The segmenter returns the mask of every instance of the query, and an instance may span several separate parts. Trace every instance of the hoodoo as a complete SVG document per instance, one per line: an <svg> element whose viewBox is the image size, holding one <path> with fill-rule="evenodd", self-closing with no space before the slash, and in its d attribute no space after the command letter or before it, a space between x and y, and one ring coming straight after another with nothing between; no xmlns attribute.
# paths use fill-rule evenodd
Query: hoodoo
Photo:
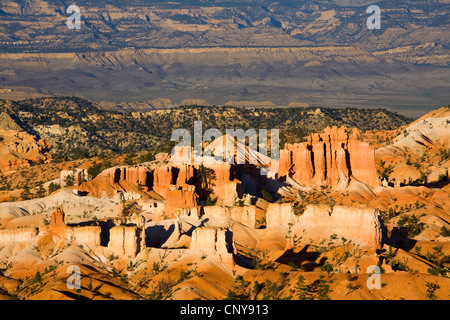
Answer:
<svg viewBox="0 0 450 320"><path fill-rule="evenodd" d="M284 150L280 154L280 168L279 177L288 176L302 186L316 188L326 184L330 186L334 189L343 189L347 187L352 179L359 181L373 188L378 187L378 180L375 165L374 150L369 147L368 143L358 141L359 134L356 129L350 131L344 127L339 128L335 127L327 127L322 133L312 134L305 143L287 144Z"/></svg>

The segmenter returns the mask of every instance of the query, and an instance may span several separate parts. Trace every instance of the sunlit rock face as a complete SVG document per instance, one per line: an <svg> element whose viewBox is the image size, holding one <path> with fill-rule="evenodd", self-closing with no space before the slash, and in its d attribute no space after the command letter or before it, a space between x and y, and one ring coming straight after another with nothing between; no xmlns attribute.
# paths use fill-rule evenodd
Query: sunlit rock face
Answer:
<svg viewBox="0 0 450 320"><path fill-rule="evenodd" d="M368 143L358 141L359 134L357 130L350 131L344 127L339 128L335 127L331 128L327 127L321 134L312 134L305 143L287 144L280 154L280 168L279 175L280 177L288 175L296 182L303 186L316 188L322 185L328 185L334 189L343 189L347 187L352 179L359 181L373 188L378 187L378 180L375 166L374 151L369 147Z"/></svg>

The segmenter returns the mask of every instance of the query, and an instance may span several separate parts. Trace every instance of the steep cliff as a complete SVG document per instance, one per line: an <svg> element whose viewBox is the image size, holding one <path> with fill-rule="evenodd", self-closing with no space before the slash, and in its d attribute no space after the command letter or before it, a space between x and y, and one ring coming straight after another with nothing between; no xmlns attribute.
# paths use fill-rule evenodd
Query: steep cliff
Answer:
<svg viewBox="0 0 450 320"><path fill-rule="evenodd" d="M235 250L233 239L233 234L229 229L220 227L199 227L194 230L192 234L192 238L190 246L190 250L196 250L204 252L204 253L213 255L217 258L220 263L223 263L229 266L233 266L234 264L233 255L236 249Z"/></svg>
<svg viewBox="0 0 450 320"><path fill-rule="evenodd" d="M317 134L313 134L308 138L308 142L296 144L287 144L285 148L280 155L280 168L279 177L288 175L301 185L307 187L318 188L323 185L328 185L334 189L345 189L353 178L373 188L378 187L378 180L375 165L374 152L367 143L358 141L359 136L357 130L350 131L344 127L339 128L335 127L331 128L327 127L322 133Z"/></svg>
<svg viewBox="0 0 450 320"><path fill-rule="evenodd" d="M108 246L110 250L121 257L134 258L145 246L145 238L143 229L139 227L135 226L116 226L110 229L110 240Z"/></svg>
<svg viewBox="0 0 450 320"><path fill-rule="evenodd" d="M382 230L381 225L381 218L377 209L372 208L336 206L332 208L325 206L316 206L310 205L298 219L298 222L294 229L296 233L301 234L305 237L318 241L326 239L335 234L339 237L343 237L354 242L367 245L373 248L377 249L381 247Z"/></svg>
<svg viewBox="0 0 450 320"><path fill-rule="evenodd" d="M33 242L34 240L38 234L38 228L26 227L24 228L10 229L6 229L0 230L0 246L2 246L10 243L19 242Z"/></svg>
<svg viewBox="0 0 450 320"><path fill-rule="evenodd" d="M324 239L328 239L331 235L335 234L340 237L377 248L381 247L381 238L382 234L381 219L380 215L377 209L366 207L358 207L336 206L332 207L317 205L308 205L306 209L302 214L296 215L292 204L287 203L281 204L274 203L268 205L266 217L267 228L271 228L280 226L291 227L295 235L319 242Z"/></svg>

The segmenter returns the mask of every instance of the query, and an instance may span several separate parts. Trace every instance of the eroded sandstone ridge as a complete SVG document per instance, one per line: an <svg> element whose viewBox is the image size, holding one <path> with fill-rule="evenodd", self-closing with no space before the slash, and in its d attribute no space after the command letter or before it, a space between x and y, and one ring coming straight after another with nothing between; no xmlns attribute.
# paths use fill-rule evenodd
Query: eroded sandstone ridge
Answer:
<svg viewBox="0 0 450 320"><path fill-rule="evenodd" d="M235 245L233 241L233 235L232 231L227 228L217 227L201 227L195 229L192 235L192 238L190 246L190 250L198 250L203 252L209 254L215 255L220 263L223 263L230 266L234 266L233 256L236 252Z"/></svg>
<svg viewBox="0 0 450 320"><path fill-rule="evenodd" d="M6 244L9 242L24 242L37 245L41 250L41 254L45 257L51 256L53 252L60 250L74 242L83 246L86 246L98 254L106 254L108 252L118 257L132 259L145 247L145 236L142 226L133 224L123 219L107 219L103 221L89 221L79 224L66 224L63 208L57 207L50 217L50 221L48 225L40 228L21 228L0 230L0 244ZM107 248L106 253L102 248Z"/></svg>
<svg viewBox="0 0 450 320"><path fill-rule="evenodd" d="M78 190L94 196L106 196L111 197L118 196L124 199L135 196L139 198L141 193L145 193L149 197L159 200L164 200L166 216L172 217L184 209L200 206L201 201L205 202L207 194L213 193L218 204L232 206L237 199L242 196L241 189L242 182L235 178L237 168L228 164L214 164L207 167L202 167L198 165L176 165L170 164L129 166L111 168L104 171L93 180L78 186ZM242 172L249 169L241 168Z"/></svg>
<svg viewBox="0 0 450 320"><path fill-rule="evenodd" d="M378 181L374 158L374 151L369 147L368 143L358 141L358 130L354 129L351 131L344 127L339 128L335 127L327 127L323 133L313 134L309 137L307 142L286 145L285 149L280 151L280 162L279 177L289 177L302 186L317 188L323 185L328 185L336 189L343 189L347 187L352 180L357 180L373 188L378 187Z"/></svg>
<svg viewBox="0 0 450 320"><path fill-rule="evenodd" d="M160 289L170 287L173 299L241 297L247 294L241 288L253 282L246 290L260 298L266 298L273 294L274 284L284 286L284 293L294 293L300 280L306 282L305 287L327 279L334 298L371 298L380 292L378 298L399 297L400 293L390 288L408 286L418 298L424 293L425 281L436 281L448 292L445 282L449 267L444 260L450 252L448 215L449 201L447 180L434 185L379 187L373 159L373 151L368 144L361 142L358 131L334 127L309 137L306 142L288 145L281 153L279 174L261 175L262 163L222 164L216 163L178 164L170 160L170 154L157 154L155 160L135 165L120 165L103 170L94 179L86 181L82 167L60 172L62 181L67 174L75 174L74 185L53 192L47 196L16 202L0 203L0 294L18 294L25 298L67 298L67 266L80 266L82 271L82 296L92 298L126 297L162 298ZM364 290L370 266L381 266L384 271L382 280L389 284L375 293ZM442 153L439 165L448 169L448 154ZM422 281L417 287L411 286L412 278ZM27 288L42 285L35 294ZM372 133L365 131L363 138L368 141ZM440 128L446 125L445 119L439 119Z"/></svg>
<svg viewBox="0 0 450 320"><path fill-rule="evenodd" d="M362 208L358 207L336 206L332 207L324 205L308 205L303 213L296 215L292 204L288 203L279 204L275 203L268 205L266 219L268 228L283 226L292 228L296 235L310 239L317 243L334 235L345 238L364 245L368 245L373 248L380 248L382 240L382 230L381 217L378 210L373 208Z"/></svg>
<svg viewBox="0 0 450 320"><path fill-rule="evenodd" d="M41 139L24 131L7 113L4 112L0 114L0 173L6 174L10 174L21 168L25 168L30 166L32 162L41 162L43 163L48 162L52 159L51 146L45 139Z"/></svg>

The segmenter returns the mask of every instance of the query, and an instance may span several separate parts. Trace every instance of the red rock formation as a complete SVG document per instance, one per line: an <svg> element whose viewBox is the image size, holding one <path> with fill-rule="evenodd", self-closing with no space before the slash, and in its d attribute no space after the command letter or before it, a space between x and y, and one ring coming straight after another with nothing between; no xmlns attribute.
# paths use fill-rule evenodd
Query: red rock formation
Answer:
<svg viewBox="0 0 450 320"><path fill-rule="evenodd" d="M0 246L1 246L14 242L31 242L35 239L38 234L38 228L27 227L23 227L23 228L12 229L8 229L0 230Z"/></svg>
<svg viewBox="0 0 450 320"><path fill-rule="evenodd" d="M279 161L279 165L278 176L281 177L286 176L289 172L291 168L292 164L292 158L291 160L292 153L290 150L286 149L282 149L281 151L280 149Z"/></svg>
<svg viewBox="0 0 450 320"><path fill-rule="evenodd" d="M234 176L233 166L229 164L213 164L208 166L211 172L210 175L211 179L210 184L210 188L212 189L215 196L218 197L217 202L218 205L233 206L235 202L239 196L240 186L240 182Z"/></svg>
<svg viewBox="0 0 450 320"><path fill-rule="evenodd" d="M76 227L67 226L64 221L64 211L59 206L51 216L51 220L49 226L39 235L38 244L43 245L53 245L60 249L65 242L73 239L89 246L93 249L101 245L101 236L102 228L99 226L74 226ZM123 218L113 222L117 225L109 230L110 235L109 237L108 248L116 254L123 257L129 257L134 258L145 246L145 237L143 228L139 226L120 225L124 223Z"/></svg>
<svg viewBox="0 0 450 320"><path fill-rule="evenodd" d="M197 207L198 205L198 197L195 191L195 186L190 186L182 187L171 185L166 193L166 200L164 210L165 214L169 217L174 217L177 209Z"/></svg>
<svg viewBox="0 0 450 320"><path fill-rule="evenodd" d="M358 133L355 129L352 135L350 135L348 143L348 152L351 154L350 159L350 165L353 177L354 177L359 181L364 183L372 187L375 187L379 185L377 174L375 167L375 161L374 150L370 148L369 144L358 141Z"/></svg>
<svg viewBox="0 0 450 320"><path fill-rule="evenodd" d="M50 227L59 226L65 226L64 217L65 215L62 208L61 207L57 207L59 208L56 208L55 212L53 212L51 216Z"/></svg>
<svg viewBox="0 0 450 320"><path fill-rule="evenodd" d="M231 219L251 228L256 228L257 222L257 214L258 208L254 205L230 207L219 206L205 206L204 211L205 215L225 216Z"/></svg>
<svg viewBox="0 0 450 320"><path fill-rule="evenodd" d="M93 248L97 247L101 245L101 227L99 226L85 226L81 227L75 227L71 229L73 233L73 237L78 241L83 243Z"/></svg>
<svg viewBox="0 0 450 320"><path fill-rule="evenodd" d="M0 118L0 172L4 174L12 173L21 168L29 167L31 162L43 161L47 163L52 160L51 146L45 139L41 139L24 131L7 113L1 113Z"/></svg>
<svg viewBox="0 0 450 320"><path fill-rule="evenodd" d="M198 250L203 252L209 254L213 255L217 257L218 262L222 263L230 267L234 267L234 262L233 255L235 252L235 248L234 243L232 239L232 232L228 228L216 227L201 227L195 229L192 234L192 238L190 246L190 250Z"/></svg>
<svg viewBox="0 0 450 320"><path fill-rule="evenodd" d="M181 165L179 169L178 176L176 181L176 185L180 187L186 187L191 184L192 184L192 180L194 176L194 167L190 165Z"/></svg>
<svg viewBox="0 0 450 320"><path fill-rule="evenodd" d="M152 165L128 166L116 167L105 170L97 176L94 180L83 183L77 190L87 193L92 196L105 196L112 197L116 196L117 192L129 192L141 190L146 192L154 191L156 197L160 196L165 199L164 212L170 217L174 217L179 209L198 207L198 200L197 187L200 187L200 182L205 187L211 188L214 194L213 196L218 198L217 204L232 206L238 197L240 190L240 182L234 178L234 167L228 164L214 164L206 167L208 171L206 176L200 178L198 174L200 170L198 165L181 165L177 166L169 164L156 166Z"/></svg>
<svg viewBox="0 0 450 320"><path fill-rule="evenodd" d="M313 164L311 160L311 151L308 149L306 144L295 144L293 145L289 145L290 151L292 151L292 169L294 173L293 176L294 180L299 181L310 181L313 177Z"/></svg>
<svg viewBox="0 0 450 320"><path fill-rule="evenodd" d="M367 207L365 208L340 206L335 206L331 208L328 206L308 205L305 211L300 215L295 215L293 205L288 203L279 204L273 203L267 207L266 220L267 228L271 228L279 226L287 227L292 226L292 230L299 236L319 242L324 239L329 238L332 234L336 234L340 237L367 245L373 248L379 248L381 245L381 240L382 232L379 213L377 209Z"/></svg>
<svg viewBox="0 0 450 320"><path fill-rule="evenodd" d="M306 208L304 213L298 217L297 230L302 230L300 233L306 232L305 237L319 241L335 234L358 243L365 244L376 249L381 247L382 232L379 213L377 209L371 208L336 206L332 209L326 206L315 206L311 205Z"/></svg>
<svg viewBox="0 0 450 320"><path fill-rule="evenodd" d="M164 197L166 197L166 194L169 187L172 183L172 167L170 166L163 166L155 168L154 173L154 181L153 188L155 192Z"/></svg>
<svg viewBox="0 0 450 320"><path fill-rule="evenodd" d="M149 168L148 168L144 166L137 166L133 167L126 167L122 168L122 179L126 181L131 184L137 185L146 186L147 182L148 173L150 172Z"/></svg>
<svg viewBox="0 0 450 320"><path fill-rule="evenodd" d="M78 189L79 191L88 192L89 195L96 196L105 196L112 197L116 196L118 192L137 192L141 191L148 192L153 191L155 197L161 197L166 199L165 207L165 211L169 216L173 216L177 208L189 208L198 206L198 197L195 191L194 180L194 174L195 168L191 165L180 165L179 167L171 165L151 166L142 165L138 166L126 166L110 168L105 170L97 176L94 180L83 183Z"/></svg>
<svg viewBox="0 0 450 320"><path fill-rule="evenodd" d="M134 258L145 246L145 238L143 229L139 227L135 226L116 226L110 229L110 241L108 245L109 249L120 256L130 258Z"/></svg>
<svg viewBox="0 0 450 320"><path fill-rule="evenodd" d="M267 208L266 217L266 225L268 228L272 227L293 225L298 222L298 217L294 213L293 204L289 203L270 203Z"/></svg>
<svg viewBox="0 0 450 320"><path fill-rule="evenodd" d="M280 168L279 177L288 175L299 184L308 187L318 187L322 185L327 184L336 189L347 187L352 178L364 183L373 188L379 185L376 173L374 158L374 150L371 149L368 144L358 141L358 133L355 129L352 133L344 127L340 128L335 127L331 128L327 127L323 133L310 135L308 142L297 144L287 144L280 157Z"/></svg>
<svg viewBox="0 0 450 320"><path fill-rule="evenodd" d="M118 192L136 192L140 190L147 192L153 189L153 168L146 166L122 166L120 167L115 167L109 168L103 171L94 179L83 183L77 188L79 191L86 192L91 196L101 197L103 196L112 197L116 196Z"/></svg>

